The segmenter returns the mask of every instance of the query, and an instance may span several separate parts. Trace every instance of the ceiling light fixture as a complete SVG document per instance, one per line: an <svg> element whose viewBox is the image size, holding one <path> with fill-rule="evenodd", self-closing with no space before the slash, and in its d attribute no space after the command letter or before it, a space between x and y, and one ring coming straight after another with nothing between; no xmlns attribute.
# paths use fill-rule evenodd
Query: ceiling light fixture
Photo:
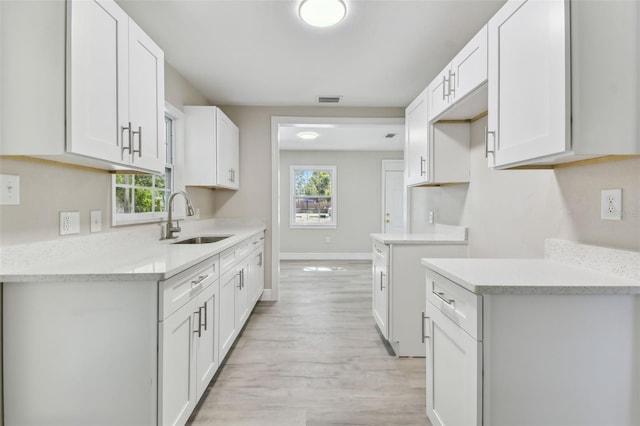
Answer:
<svg viewBox="0 0 640 426"><path fill-rule="evenodd" d="M319 138L319 134L315 132L305 131L307 132L303 132L297 133L297 137L304 140L312 140L317 138L318 136Z"/></svg>
<svg viewBox="0 0 640 426"><path fill-rule="evenodd" d="M302 20L308 24L317 27L326 27L334 25L340 22L346 16L347 10L346 3L342 0L303 0L299 7L299 14Z"/></svg>

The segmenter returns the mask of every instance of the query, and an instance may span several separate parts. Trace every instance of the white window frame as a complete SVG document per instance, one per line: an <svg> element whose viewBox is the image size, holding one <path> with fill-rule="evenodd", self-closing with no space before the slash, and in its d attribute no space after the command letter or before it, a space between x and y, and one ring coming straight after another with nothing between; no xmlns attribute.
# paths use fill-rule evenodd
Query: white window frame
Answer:
<svg viewBox="0 0 640 426"><path fill-rule="evenodd" d="M165 203L165 209L167 208L168 194L184 188L179 186L179 180L176 176L180 169L177 165L177 153L183 142L183 124L184 116L182 112L169 103L165 103L165 117L172 119L171 139L172 137L171 150L172 163L165 163L165 171L170 169L171 179L166 181L165 184L169 190ZM112 204L111 208L112 226L119 226L167 221L167 212L122 213L116 213L116 173L112 177ZM185 217L184 208L176 208L179 200L174 200L174 209L177 213L173 218L180 219Z"/></svg>
<svg viewBox="0 0 640 426"><path fill-rule="evenodd" d="M337 229L337 224L337 166L335 165L291 165L290 168L290 229ZM331 172L331 222L319 223L300 223L296 222L296 207L295 174L296 170L327 171Z"/></svg>

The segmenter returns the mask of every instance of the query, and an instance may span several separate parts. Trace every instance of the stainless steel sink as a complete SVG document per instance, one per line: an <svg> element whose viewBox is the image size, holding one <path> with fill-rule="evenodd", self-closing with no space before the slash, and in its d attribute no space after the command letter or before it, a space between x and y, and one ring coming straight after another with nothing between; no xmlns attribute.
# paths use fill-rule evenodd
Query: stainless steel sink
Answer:
<svg viewBox="0 0 640 426"><path fill-rule="evenodd" d="M194 237L174 242L173 244L205 244L218 242L225 239L230 236L200 236L198 237Z"/></svg>

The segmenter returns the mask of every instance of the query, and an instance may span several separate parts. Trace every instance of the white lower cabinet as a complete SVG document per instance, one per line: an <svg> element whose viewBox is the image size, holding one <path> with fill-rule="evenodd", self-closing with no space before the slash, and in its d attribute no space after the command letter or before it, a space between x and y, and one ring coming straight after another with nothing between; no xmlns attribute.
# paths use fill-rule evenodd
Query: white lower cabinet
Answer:
<svg viewBox="0 0 640 426"><path fill-rule="evenodd" d="M427 414L434 426L459 425L482 425L482 407L480 397L482 343L473 338L451 319L447 317L434 306L427 302L425 323L427 347L426 367L427 387Z"/></svg>
<svg viewBox="0 0 640 426"><path fill-rule="evenodd" d="M171 315L159 323L159 387L161 406L159 412L159 425L178 425L185 424L219 365L217 319L219 304L218 264L216 255L214 262L204 268L193 267L197 271L163 282L164 293L181 294L174 289L189 289L186 304L184 296L177 299L185 303L176 311L164 310Z"/></svg>
<svg viewBox="0 0 640 426"><path fill-rule="evenodd" d="M384 243L374 239L373 245L372 290L372 314L377 325L397 356L425 356L425 346L423 337L424 329L423 321L425 288L424 283L424 271L419 260L424 257L467 257L468 250L466 242L443 244L404 242Z"/></svg>
<svg viewBox="0 0 640 426"><path fill-rule="evenodd" d="M238 332L236 325L236 313L237 309L236 298L236 271L232 270L223 275L220 281L220 295L224 303L220 305L220 328L219 353L222 360L225 357L232 345Z"/></svg>
<svg viewBox="0 0 640 426"><path fill-rule="evenodd" d="M427 350L426 361L426 413L434 426L502 426L525 425L550 426L566 425L599 426L604 425L631 426L640 425L640 410L635 397L640 391L638 351L639 334L637 327L640 310L640 296L636 294L597 294L557 291L548 285L543 293L527 293L527 289L494 290L489 294L476 294L431 269L427 269L425 334ZM490 287L487 273L480 279Z"/></svg>
<svg viewBox="0 0 640 426"><path fill-rule="evenodd" d="M185 425L248 318L264 286L263 263L252 269L253 260L260 259L261 247L250 252L254 240L263 241L265 232L258 232L232 247L165 280L45 281L2 283L3 394L4 426L63 424L67 426L83 426L98 423L112 425ZM233 257L222 256L232 251Z"/></svg>
<svg viewBox="0 0 640 426"><path fill-rule="evenodd" d="M372 284L372 313L378 327L385 339L389 339L389 329L388 316L389 312L388 303L388 285L389 247L386 245L374 240L373 247Z"/></svg>

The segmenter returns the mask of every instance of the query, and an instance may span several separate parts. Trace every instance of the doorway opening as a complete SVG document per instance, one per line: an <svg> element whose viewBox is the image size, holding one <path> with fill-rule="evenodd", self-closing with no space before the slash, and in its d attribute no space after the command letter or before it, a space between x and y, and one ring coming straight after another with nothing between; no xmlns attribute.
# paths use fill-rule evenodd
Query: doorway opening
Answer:
<svg viewBox="0 0 640 426"><path fill-rule="evenodd" d="M264 297L268 300L277 300L280 277L281 239L281 227L290 225L282 221L285 214L281 205L282 197L289 195L282 194L281 185L282 176L280 155L282 150L349 151L404 151L404 117L394 118L316 117L299 117L273 116L271 122L272 164L272 217L271 278L272 288ZM303 140L297 134L310 132L320 135L315 140Z"/></svg>

